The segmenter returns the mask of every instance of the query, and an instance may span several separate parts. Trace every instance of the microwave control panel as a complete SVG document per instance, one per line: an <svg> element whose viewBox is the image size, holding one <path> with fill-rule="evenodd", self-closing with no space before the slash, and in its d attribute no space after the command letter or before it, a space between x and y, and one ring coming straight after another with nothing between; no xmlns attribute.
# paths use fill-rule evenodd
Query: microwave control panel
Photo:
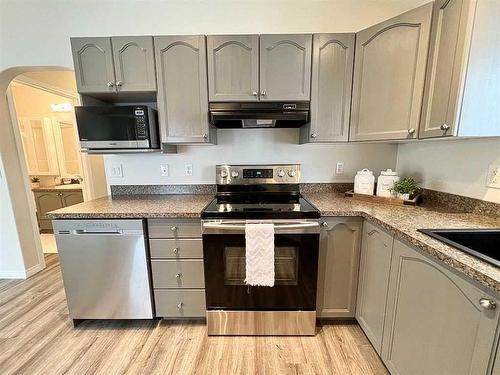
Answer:
<svg viewBox="0 0 500 375"><path fill-rule="evenodd" d="M147 121L147 109L144 107L135 107L134 110L135 122L137 139L140 140L147 140L148 138Z"/></svg>

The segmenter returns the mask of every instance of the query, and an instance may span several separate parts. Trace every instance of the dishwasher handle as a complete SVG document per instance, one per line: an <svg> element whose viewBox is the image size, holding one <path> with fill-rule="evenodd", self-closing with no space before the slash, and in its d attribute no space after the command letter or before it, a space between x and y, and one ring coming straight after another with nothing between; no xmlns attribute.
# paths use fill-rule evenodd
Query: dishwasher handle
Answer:
<svg viewBox="0 0 500 375"><path fill-rule="evenodd" d="M62 230L56 231L56 234L61 235L142 235L145 233L141 230L101 230L103 231L97 230L92 230L79 229L75 230Z"/></svg>

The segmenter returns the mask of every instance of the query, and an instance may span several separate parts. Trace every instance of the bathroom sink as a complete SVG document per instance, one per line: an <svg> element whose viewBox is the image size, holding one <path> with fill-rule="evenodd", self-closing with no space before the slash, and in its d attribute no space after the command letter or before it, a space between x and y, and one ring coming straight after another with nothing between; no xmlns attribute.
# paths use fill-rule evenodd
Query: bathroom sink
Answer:
<svg viewBox="0 0 500 375"><path fill-rule="evenodd" d="M447 244L468 253L494 265L500 267L500 228L498 229L419 229L418 231L430 236Z"/></svg>

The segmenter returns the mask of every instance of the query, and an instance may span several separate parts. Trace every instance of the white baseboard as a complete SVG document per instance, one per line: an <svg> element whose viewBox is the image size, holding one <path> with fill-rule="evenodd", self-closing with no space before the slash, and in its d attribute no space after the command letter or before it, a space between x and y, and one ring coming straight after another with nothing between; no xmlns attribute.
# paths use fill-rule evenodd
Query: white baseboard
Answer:
<svg viewBox="0 0 500 375"><path fill-rule="evenodd" d="M0 279L26 279L27 277L26 272L24 271L0 271Z"/></svg>
<svg viewBox="0 0 500 375"><path fill-rule="evenodd" d="M41 271L45 268L45 265L39 264L37 264L33 266L26 270L26 278L28 278Z"/></svg>

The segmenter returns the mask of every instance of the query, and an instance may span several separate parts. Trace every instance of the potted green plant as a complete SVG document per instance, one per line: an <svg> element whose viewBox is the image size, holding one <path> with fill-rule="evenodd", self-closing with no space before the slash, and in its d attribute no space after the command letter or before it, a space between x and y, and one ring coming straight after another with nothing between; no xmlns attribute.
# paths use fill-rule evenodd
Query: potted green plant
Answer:
<svg viewBox="0 0 500 375"><path fill-rule="evenodd" d="M407 177L395 182L393 187L391 190L398 198L406 200L412 199L419 193L420 189L416 181L412 177Z"/></svg>
<svg viewBox="0 0 500 375"><path fill-rule="evenodd" d="M40 186L40 178L36 176L32 176L30 180L31 180L31 187L34 188L39 188Z"/></svg>

